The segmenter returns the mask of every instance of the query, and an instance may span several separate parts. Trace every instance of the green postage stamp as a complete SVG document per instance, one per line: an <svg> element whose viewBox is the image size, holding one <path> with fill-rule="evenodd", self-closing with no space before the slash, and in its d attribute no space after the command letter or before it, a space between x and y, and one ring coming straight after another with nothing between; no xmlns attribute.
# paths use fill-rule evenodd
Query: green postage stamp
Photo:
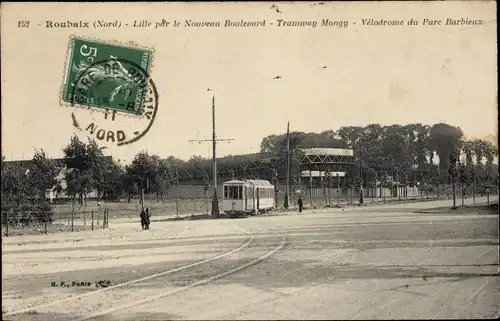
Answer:
<svg viewBox="0 0 500 321"><path fill-rule="evenodd" d="M107 112L109 110L138 116L144 114L144 102L147 95L150 69L153 50L142 48L77 37L71 37L69 47L69 53L64 84L62 90L62 102L68 103L75 106L99 109Z"/></svg>

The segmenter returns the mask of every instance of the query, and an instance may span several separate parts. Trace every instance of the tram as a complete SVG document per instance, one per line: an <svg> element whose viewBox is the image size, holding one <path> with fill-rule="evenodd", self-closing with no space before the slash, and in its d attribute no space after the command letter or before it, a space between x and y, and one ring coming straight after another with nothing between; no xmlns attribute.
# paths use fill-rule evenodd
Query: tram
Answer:
<svg viewBox="0 0 500 321"><path fill-rule="evenodd" d="M275 208L274 187L268 180L231 180L223 183L223 192L224 194L222 207L224 212L229 215L248 214L256 214L272 210Z"/></svg>

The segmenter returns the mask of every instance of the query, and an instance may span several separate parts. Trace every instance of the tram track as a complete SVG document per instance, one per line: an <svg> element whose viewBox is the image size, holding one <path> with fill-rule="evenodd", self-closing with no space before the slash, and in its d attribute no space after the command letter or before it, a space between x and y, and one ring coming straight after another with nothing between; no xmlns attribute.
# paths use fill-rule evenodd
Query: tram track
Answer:
<svg viewBox="0 0 500 321"><path fill-rule="evenodd" d="M107 239L111 240L114 238L135 235L129 231L128 233L115 234L107 235L85 236L74 237L70 238L65 238L51 239L47 241L40 241L36 242L32 241L26 241L17 244L19 245L46 245L52 243L56 243L60 242L64 243L86 241L94 241L98 239ZM2 276L3 281L34 279L38 279L45 278L44 273L39 275L18 275L6 277ZM189 229L186 225L181 232L177 236L169 238L167 243L165 245L174 243L179 240L183 239L184 236ZM138 240L131 240L126 243L130 244L134 244L138 242L151 242L153 239L142 239ZM162 231L156 235L155 240L158 236L162 236L168 233L167 231ZM7 255L11 253L11 251L2 249L2 255ZM74 249L71 244L66 247L69 249ZM8 245L10 246L14 245L16 243L12 243Z"/></svg>
<svg viewBox="0 0 500 321"><path fill-rule="evenodd" d="M287 241L284 236L279 237L275 235L264 237L257 237L243 230L248 237L244 243L238 247L210 258L144 277L105 288L101 288L77 295L70 295L61 299L16 310L3 315L10 320L29 320L36 316L46 315L45 320L66 320L70 319L87 320L109 314L122 309L129 308L138 304L142 304L175 294L225 277L257 263L265 259L281 249ZM274 246L279 238L279 246Z"/></svg>
<svg viewBox="0 0 500 321"><path fill-rule="evenodd" d="M242 250L231 254L232 257L221 258L218 262L212 262L204 267L198 267L197 270L185 271L181 274L170 275L171 280L161 280L162 286L160 290L155 294L149 294L142 293L137 295L132 298L128 295L126 301L122 303L117 303L116 296L113 300L113 306L106 309L100 309L97 311L88 313L82 317L71 320L76 321L99 320L109 320L110 316L112 319L115 312L125 313L129 309L146 304L188 291L199 286L202 286L223 279L236 273L259 263L270 257L282 249L286 244L286 237L282 235L278 237L274 236L267 238L268 244L262 246L263 238L255 238L256 243ZM169 289L165 292L165 286Z"/></svg>
<svg viewBox="0 0 500 321"><path fill-rule="evenodd" d="M28 307L16 310L3 314L3 316L12 319L11 317L26 314L32 314L39 310L63 305L73 301L79 301L87 297L94 296L99 293L103 293L122 288L164 276L170 274L194 267L220 259L235 252L240 251L249 245L255 237L250 234L245 242L238 247L212 257L199 261L150 275L140 278L121 283L104 288L100 288L75 295L71 294L62 298L39 304L32 305Z"/></svg>

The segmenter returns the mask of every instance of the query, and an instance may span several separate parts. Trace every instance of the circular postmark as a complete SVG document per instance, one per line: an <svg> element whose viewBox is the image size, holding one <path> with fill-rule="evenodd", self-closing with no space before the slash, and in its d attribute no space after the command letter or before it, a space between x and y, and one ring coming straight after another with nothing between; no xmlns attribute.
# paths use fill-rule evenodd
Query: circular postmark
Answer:
<svg viewBox="0 0 500 321"><path fill-rule="evenodd" d="M120 146L136 142L146 135L152 126L156 117L158 109L158 92L153 81L147 72L137 64L126 59L112 57L105 60L97 61L83 67L73 67L76 74L75 80L71 85L70 103L73 108L72 113L73 126L78 130L103 142Z"/></svg>

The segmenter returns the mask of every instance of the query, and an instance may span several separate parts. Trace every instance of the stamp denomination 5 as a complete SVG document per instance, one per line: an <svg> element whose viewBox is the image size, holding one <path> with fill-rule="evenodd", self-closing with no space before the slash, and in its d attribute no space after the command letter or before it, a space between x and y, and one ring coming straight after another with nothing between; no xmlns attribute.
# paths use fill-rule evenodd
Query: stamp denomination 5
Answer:
<svg viewBox="0 0 500 321"><path fill-rule="evenodd" d="M62 103L74 107L72 111L73 125L87 136L92 136L98 140L107 143L115 144L119 146L129 144L142 138L150 129L156 116L158 105L158 93L156 87L149 74L152 57L152 50L82 38L70 38L69 55L66 74L61 97Z"/></svg>

